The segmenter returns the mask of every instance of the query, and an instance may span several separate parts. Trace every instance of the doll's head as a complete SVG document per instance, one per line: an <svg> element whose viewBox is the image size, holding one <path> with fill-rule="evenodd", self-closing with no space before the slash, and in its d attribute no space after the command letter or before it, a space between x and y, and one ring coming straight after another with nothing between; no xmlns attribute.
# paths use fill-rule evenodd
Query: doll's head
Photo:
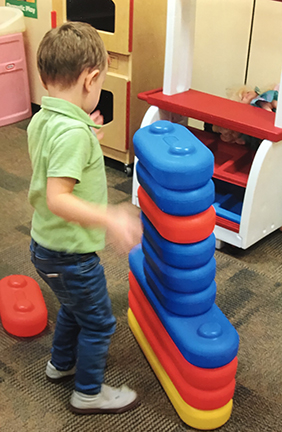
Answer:
<svg viewBox="0 0 282 432"><path fill-rule="evenodd" d="M257 97L259 93L258 94L255 90L251 90L245 89L241 91L239 95L240 99L241 102L246 104L250 104L253 99Z"/></svg>
<svg viewBox="0 0 282 432"><path fill-rule="evenodd" d="M243 103L248 104L250 104L252 100L256 98L258 96L270 90L279 90L279 85L275 84L271 84L262 89L258 88L257 86L253 87L248 85L244 85L238 88L234 87L230 88L228 88L226 92L229 99Z"/></svg>
<svg viewBox="0 0 282 432"><path fill-rule="evenodd" d="M254 88L250 86L246 85L239 87L239 89L227 89L227 94L229 98L229 99L243 103L248 104L256 97L257 97L259 93L259 89L256 87Z"/></svg>

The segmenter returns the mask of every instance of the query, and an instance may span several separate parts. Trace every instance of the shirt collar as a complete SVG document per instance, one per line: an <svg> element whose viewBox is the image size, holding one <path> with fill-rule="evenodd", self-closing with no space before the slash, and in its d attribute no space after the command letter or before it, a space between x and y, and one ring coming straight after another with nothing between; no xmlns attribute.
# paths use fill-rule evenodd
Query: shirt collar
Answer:
<svg viewBox="0 0 282 432"><path fill-rule="evenodd" d="M101 125L96 125L91 119L89 115L76 105L70 102L61 99L48 96L43 96L42 101L41 108L59 113L67 116L73 119L82 121L89 126L99 129L101 128Z"/></svg>

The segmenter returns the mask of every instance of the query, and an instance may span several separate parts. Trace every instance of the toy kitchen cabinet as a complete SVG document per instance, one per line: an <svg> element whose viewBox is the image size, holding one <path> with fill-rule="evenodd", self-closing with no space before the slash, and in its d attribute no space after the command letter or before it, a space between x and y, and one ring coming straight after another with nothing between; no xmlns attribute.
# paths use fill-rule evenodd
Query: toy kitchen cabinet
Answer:
<svg viewBox="0 0 282 432"><path fill-rule="evenodd" d="M126 171L130 176L134 157L132 141L133 135L139 127L147 107L144 103L137 98L137 94L153 83L157 86L161 86L163 74L163 68L166 27L166 4L161 0L156 0L152 2L148 0L67 0L66 19L88 22L98 30L110 55L110 67L103 88L98 106L105 119L104 137L101 141L102 150L105 156L124 163Z"/></svg>
<svg viewBox="0 0 282 432"><path fill-rule="evenodd" d="M104 42L111 59L108 73L102 90L100 102L98 106L105 119L104 134L101 144L104 155L124 164L125 170L129 175L134 158L132 142L133 135L140 125L147 107L145 103L137 98L137 94L149 88L154 88L162 86L166 27L166 2L162 0L156 0L152 2L148 0L37 0L38 19L29 18L25 17L27 31L25 35L27 58L30 81L32 103L40 105L42 96L46 94L39 81L36 65L36 52L43 35L52 27L59 25L68 20L88 22L98 30Z"/></svg>

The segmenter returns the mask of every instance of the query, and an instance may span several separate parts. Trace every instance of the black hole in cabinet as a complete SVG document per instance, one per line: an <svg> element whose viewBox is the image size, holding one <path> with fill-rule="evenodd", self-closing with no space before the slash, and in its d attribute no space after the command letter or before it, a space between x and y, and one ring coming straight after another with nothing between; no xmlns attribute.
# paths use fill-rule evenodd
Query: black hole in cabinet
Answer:
<svg viewBox="0 0 282 432"><path fill-rule="evenodd" d="M67 0L67 19L71 21L79 21L88 23L94 27L98 30L114 33L115 31L115 3L111 0Z"/></svg>
<svg viewBox="0 0 282 432"><path fill-rule="evenodd" d="M95 111L99 109L104 118L104 124L106 124L112 121L113 119L113 106L114 100L113 93L110 92L105 90L102 90L99 102L95 110Z"/></svg>

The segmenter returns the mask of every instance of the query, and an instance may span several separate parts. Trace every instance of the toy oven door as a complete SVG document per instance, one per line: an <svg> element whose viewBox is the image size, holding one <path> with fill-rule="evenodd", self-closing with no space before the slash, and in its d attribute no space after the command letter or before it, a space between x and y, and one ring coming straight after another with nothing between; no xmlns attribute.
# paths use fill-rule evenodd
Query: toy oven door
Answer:
<svg viewBox="0 0 282 432"><path fill-rule="evenodd" d="M96 109L100 110L102 115L104 116L104 124L103 128L104 136L100 142L103 150L104 155L123 162L124 153L128 150L129 140L129 132L128 125L129 109L130 87L130 81L124 76L108 72L103 87L99 103Z"/></svg>
<svg viewBox="0 0 282 432"><path fill-rule="evenodd" d="M89 23L98 30L103 40L108 51L124 54L127 54L132 51L132 37L133 15L133 0L67 0L67 19L71 21L80 21Z"/></svg>

